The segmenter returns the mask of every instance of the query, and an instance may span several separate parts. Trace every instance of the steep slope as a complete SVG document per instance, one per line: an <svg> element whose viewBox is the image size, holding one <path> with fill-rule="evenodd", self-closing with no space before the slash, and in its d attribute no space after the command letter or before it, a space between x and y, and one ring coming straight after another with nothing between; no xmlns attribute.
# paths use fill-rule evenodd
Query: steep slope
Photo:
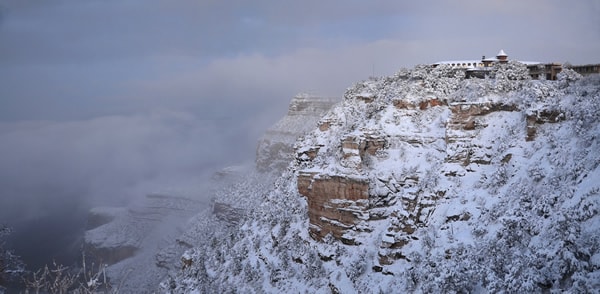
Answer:
<svg viewBox="0 0 600 294"><path fill-rule="evenodd" d="M347 91L343 100L321 119L318 127L296 144L296 157L270 191L259 193L233 189L229 193L260 198L259 204L247 208L251 213L232 230L213 235L207 245L198 246L185 253L185 268L163 284L164 289L174 293L197 292L278 292L287 291L324 293L421 292L536 292L553 291L592 292L600 290L600 182L600 147L597 138L600 133L600 76L582 78L568 69L561 74L558 81L531 81L523 65L510 63L496 68L488 79L464 80L464 73L444 66L433 68L421 66L411 70L402 70L393 76L358 83Z"/></svg>
<svg viewBox="0 0 600 294"><path fill-rule="evenodd" d="M298 138L313 130L317 122L340 98L335 98L323 97L301 93L297 95L291 100L287 114L281 119L267 130L265 134L260 140L258 144L257 151L256 165L258 170L263 172L277 170L281 171L286 168L289 163L293 158L293 145Z"/></svg>

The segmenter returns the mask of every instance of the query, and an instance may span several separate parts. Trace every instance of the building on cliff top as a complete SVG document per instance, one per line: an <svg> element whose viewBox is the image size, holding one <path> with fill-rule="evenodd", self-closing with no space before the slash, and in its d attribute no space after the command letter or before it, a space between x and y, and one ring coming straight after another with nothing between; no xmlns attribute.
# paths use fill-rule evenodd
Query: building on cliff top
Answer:
<svg viewBox="0 0 600 294"><path fill-rule="evenodd" d="M442 61L432 64L433 68L443 64L452 66L454 68L465 71L467 78L483 78L488 75L489 72L496 64L507 63L509 60L507 55L502 48L494 58L488 58L482 56L481 60L468 60L446 61ZM553 63L545 63L534 61L517 61L526 65L532 78L537 79L544 78L548 80L556 80L557 74L561 72L563 67L562 63L551 62ZM573 70L583 75L595 74L600 73L600 64L589 64L587 65L579 65L569 67Z"/></svg>
<svg viewBox="0 0 600 294"><path fill-rule="evenodd" d="M588 64L584 65L576 65L569 67L573 70L577 72L582 75L600 74L600 64Z"/></svg>

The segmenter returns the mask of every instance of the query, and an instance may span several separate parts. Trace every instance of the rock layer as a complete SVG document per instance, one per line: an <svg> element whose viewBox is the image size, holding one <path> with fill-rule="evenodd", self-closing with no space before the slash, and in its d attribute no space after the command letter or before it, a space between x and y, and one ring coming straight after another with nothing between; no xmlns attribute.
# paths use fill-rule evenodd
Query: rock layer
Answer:
<svg viewBox="0 0 600 294"><path fill-rule="evenodd" d="M349 239L343 237L346 230L354 228L361 219L368 218L367 210L369 196L368 192L369 186L367 179L358 177L353 177L334 175L313 174L308 172L302 173L298 176L298 192L307 197L309 210L310 230L311 235L317 239L321 239L331 233L335 238L344 240L346 242L353 242Z"/></svg>

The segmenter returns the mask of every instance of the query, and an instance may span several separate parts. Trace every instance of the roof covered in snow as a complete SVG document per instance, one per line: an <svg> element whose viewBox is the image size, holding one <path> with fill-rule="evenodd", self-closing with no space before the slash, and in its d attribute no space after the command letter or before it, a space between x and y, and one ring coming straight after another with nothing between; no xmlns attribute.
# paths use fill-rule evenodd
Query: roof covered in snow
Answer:
<svg viewBox="0 0 600 294"><path fill-rule="evenodd" d="M482 61L480 60L455 60L453 61L441 61L434 63L437 64L464 64L475 63L479 63Z"/></svg>
<svg viewBox="0 0 600 294"><path fill-rule="evenodd" d="M438 65L445 64L454 66L459 67L470 68L477 67L478 64L481 63L481 60L456 60L454 61L441 61L434 63L434 65Z"/></svg>

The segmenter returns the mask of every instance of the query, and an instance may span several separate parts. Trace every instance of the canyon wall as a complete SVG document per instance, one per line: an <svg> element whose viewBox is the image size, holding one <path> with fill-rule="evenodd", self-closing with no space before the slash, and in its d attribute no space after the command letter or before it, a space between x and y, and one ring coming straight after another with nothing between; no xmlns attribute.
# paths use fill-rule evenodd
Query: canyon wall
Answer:
<svg viewBox="0 0 600 294"><path fill-rule="evenodd" d="M534 140L537 127L541 124L558 122L565 117L561 112L541 109L531 111L518 102L508 101L450 101L427 95L416 98L382 98L373 92L363 91L347 94L340 108L320 120L317 129L296 146L296 162L299 166L296 182L298 192L307 199L310 236L319 241L328 235L348 245L360 245L381 219L389 222L380 241L379 265L388 265L399 259L406 259L402 248L417 238L413 233L428 224L429 218L451 188L447 183L471 173L484 170L483 166L512 164L514 139L524 142ZM447 223L469 221L471 213L459 212L447 216ZM347 127L352 121L362 127Z"/></svg>
<svg viewBox="0 0 600 294"><path fill-rule="evenodd" d="M306 94L298 94L291 100L287 114L267 130L263 137L259 140L256 158L256 166L259 171L271 171L280 172L285 169L294 157L294 151L293 146L296 140L303 135L314 129L318 120L340 99L338 98L323 97Z"/></svg>

